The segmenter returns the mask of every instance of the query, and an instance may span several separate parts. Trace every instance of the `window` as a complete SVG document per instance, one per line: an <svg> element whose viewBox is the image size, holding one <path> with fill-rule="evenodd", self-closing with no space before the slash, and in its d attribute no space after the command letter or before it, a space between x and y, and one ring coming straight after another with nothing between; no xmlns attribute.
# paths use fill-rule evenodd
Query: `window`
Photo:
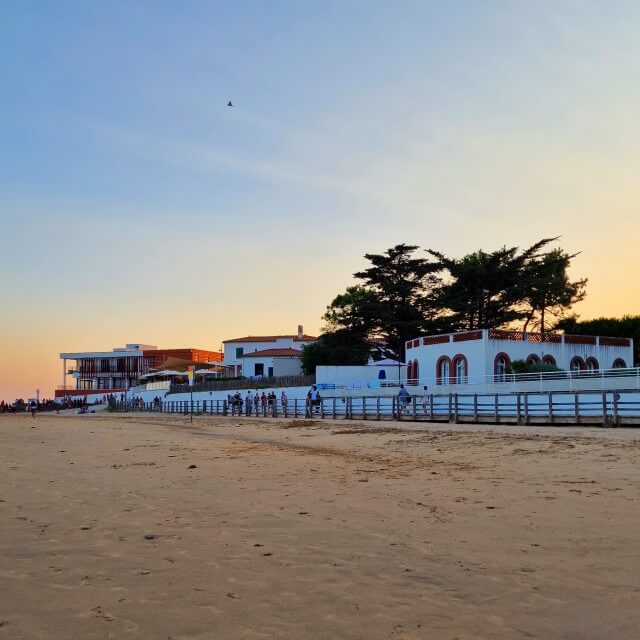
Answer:
<svg viewBox="0 0 640 640"><path fill-rule="evenodd" d="M550 364L555 366L556 365L556 361L554 357L550 355L545 355L542 360L545 363Z"/></svg>
<svg viewBox="0 0 640 640"><path fill-rule="evenodd" d="M595 372L599 370L599 364L596 358L592 357L588 357L586 361L586 368L588 371Z"/></svg>
<svg viewBox="0 0 640 640"><path fill-rule="evenodd" d="M244 351L243 347L238 347L236 348L235 357L238 359L242 357L244 352Z"/></svg>
<svg viewBox="0 0 640 640"><path fill-rule="evenodd" d="M579 356L574 356L570 363L570 370L575 372L584 370L586 367L584 360Z"/></svg>
<svg viewBox="0 0 640 640"><path fill-rule="evenodd" d="M255 363L254 370L254 375L257 376L263 376L264 374L264 364L262 363Z"/></svg>
<svg viewBox="0 0 640 640"><path fill-rule="evenodd" d="M438 361L436 365L436 380L437 384L449 384L450 380L450 374L451 364L450 359L446 356L441 356Z"/></svg>
<svg viewBox="0 0 640 640"><path fill-rule="evenodd" d="M509 356L505 353L500 353L496 355L494 362L494 375L497 381L504 381L507 373L509 372L511 366L511 362Z"/></svg>
<svg viewBox="0 0 640 640"><path fill-rule="evenodd" d="M273 377L274 373L274 368L272 367L268 367L268 377Z"/></svg>
<svg viewBox="0 0 640 640"><path fill-rule="evenodd" d="M537 364L540 362L540 358L535 354L530 354L527 358L526 362L529 364Z"/></svg>
<svg viewBox="0 0 640 640"><path fill-rule="evenodd" d="M626 368L627 366L625 360L621 358L616 358L613 363L613 368Z"/></svg>
<svg viewBox="0 0 640 640"><path fill-rule="evenodd" d="M456 382L458 384L464 384L467 380L467 361L466 357L461 354L459 354L453 358L453 382Z"/></svg>

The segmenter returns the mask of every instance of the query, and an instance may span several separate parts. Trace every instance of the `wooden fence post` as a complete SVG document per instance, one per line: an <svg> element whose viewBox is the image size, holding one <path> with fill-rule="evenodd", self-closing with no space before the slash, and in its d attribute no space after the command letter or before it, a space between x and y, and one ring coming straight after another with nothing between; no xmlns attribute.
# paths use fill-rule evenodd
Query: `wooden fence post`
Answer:
<svg viewBox="0 0 640 640"><path fill-rule="evenodd" d="M549 392L548 395L548 409L549 419L548 417L549 424L553 424L554 419L553 408L553 396L551 392Z"/></svg>
<svg viewBox="0 0 640 640"><path fill-rule="evenodd" d="M478 424L478 394L476 393L475 392L473 402L474 422Z"/></svg>
<svg viewBox="0 0 640 640"><path fill-rule="evenodd" d="M495 423L499 423L500 419L499 410L499 398L498 394L495 394L494 401Z"/></svg>

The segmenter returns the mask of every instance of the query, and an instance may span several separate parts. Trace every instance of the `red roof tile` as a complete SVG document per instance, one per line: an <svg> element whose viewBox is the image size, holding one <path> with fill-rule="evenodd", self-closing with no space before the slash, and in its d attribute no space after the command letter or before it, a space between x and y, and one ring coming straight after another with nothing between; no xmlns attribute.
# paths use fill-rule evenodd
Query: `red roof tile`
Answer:
<svg viewBox="0 0 640 640"><path fill-rule="evenodd" d="M248 336L239 338L224 340L223 343L248 342L274 342L278 339L284 339L282 338L292 339L295 341L313 341L318 339L316 337L305 334L300 339L296 333L292 335L259 336Z"/></svg>
<svg viewBox="0 0 640 640"><path fill-rule="evenodd" d="M289 348L274 348L272 349L267 349L243 354L242 358L255 357L300 357L301 351L295 349Z"/></svg>

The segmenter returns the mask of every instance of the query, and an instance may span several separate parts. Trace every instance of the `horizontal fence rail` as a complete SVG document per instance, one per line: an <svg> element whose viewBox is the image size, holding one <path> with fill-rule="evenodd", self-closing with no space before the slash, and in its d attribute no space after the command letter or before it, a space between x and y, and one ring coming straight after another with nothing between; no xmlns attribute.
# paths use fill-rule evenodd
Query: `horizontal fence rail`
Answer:
<svg viewBox="0 0 640 640"><path fill-rule="evenodd" d="M236 416L267 418L299 418L385 420L424 422L473 423L533 425L585 424L607 426L640 426L640 393L632 391L606 391L600 392L565 392L489 394L465 393L433 394L403 398L396 396L325 397L315 401L294 398L284 403L279 399L264 403L236 403L225 400L164 400L152 402L132 401L110 403L111 410L127 412L152 412L170 414Z"/></svg>

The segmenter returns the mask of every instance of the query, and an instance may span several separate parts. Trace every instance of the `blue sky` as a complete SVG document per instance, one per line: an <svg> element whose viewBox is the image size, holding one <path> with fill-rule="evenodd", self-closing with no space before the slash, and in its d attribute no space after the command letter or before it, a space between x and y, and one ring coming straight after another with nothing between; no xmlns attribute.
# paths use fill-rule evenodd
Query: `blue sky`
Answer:
<svg viewBox="0 0 640 640"><path fill-rule="evenodd" d="M406 241L458 255L480 248L529 244L546 235L560 235L567 250L582 252L575 264L576 275L590 277L589 297L578 310L585 316L640 312L640 287L627 277L637 266L638 204L640 73L639 4L632 2L139 2L30 2L26 0L0 4L0 217L4 247L0 259L0 296L13 302L0 320L5 360L0 389L10 388L25 356L14 351L17 343L42 360L44 385L58 373L57 352L110 347L129 341L209 348L235 333L288 331L300 323L317 332L324 307L362 265L362 255Z"/></svg>

